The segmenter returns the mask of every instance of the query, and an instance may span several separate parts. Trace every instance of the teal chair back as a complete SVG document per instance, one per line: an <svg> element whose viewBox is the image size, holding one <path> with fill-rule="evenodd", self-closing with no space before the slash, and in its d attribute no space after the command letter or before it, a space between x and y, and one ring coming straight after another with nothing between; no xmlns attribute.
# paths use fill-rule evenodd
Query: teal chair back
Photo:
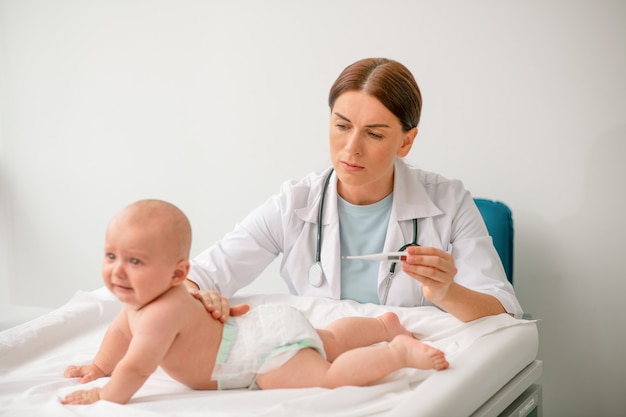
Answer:
<svg viewBox="0 0 626 417"><path fill-rule="evenodd" d="M485 199L474 198L474 200L484 220L495 247L502 261L506 274L507 278L512 285L513 283L513 253L514 233L512 213L508 206L501 202Z"/></svg>

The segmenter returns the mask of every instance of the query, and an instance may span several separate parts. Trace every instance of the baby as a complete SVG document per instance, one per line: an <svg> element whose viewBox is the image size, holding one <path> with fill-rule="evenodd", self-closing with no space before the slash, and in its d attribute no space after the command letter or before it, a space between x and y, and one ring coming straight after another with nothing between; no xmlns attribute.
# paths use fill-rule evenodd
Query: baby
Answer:
<svg viewBox="0 0 626 417"><path fill-rule="evenodd" d="M258 387L262 389L308 387L335 387L347 385L365 386L401 368L444 369L449 366L442 351L417 341L401 324L397 316L390 312L375 318L353 317L339 319L324 329L316 330L301 312L287 305L262 305L241 316L230 317L225 324L208 314L202 304L191 295L184 285L188 270L191 241L191 227L185 214L172 204L158 200L141 200L126 207L112 219L107 229L102 274L105 285L124 305L107 330L98 352L90 365L67 367L65 377L79 377L82 384L103 377L111 377L104 386L70 393L61 400L65 404L89 404L101 399L126 404L158 366L174 379L193 389L204 390Z"/></svg>

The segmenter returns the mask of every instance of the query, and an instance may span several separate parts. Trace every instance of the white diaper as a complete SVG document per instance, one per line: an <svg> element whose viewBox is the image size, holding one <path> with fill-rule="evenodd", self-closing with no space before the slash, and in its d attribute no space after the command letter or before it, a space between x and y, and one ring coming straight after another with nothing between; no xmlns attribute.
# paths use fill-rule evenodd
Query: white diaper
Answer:
<svg viewBox="0 0 626 417"><path fill-rule="evenodd" d="M281 366L294 356L300 350L306 348L314 348L324 357L323 343L317 332L302 312L286 304L264 304L253 309L243 316L230 317L224 326L223 334L214 369L212 379L218 381L218 389L256 388L255 380L258 374L268 372Z"/></svg>

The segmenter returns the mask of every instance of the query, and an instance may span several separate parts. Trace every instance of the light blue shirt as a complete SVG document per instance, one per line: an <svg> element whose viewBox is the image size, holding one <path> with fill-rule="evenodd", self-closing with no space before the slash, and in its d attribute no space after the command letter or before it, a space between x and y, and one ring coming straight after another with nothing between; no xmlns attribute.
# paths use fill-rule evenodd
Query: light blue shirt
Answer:
<svg viewBox="0 0 626 417"><path fill-rule="evenodd" d="M350 204L339 196L337 205L339 214L340 234L341 256L370 254L382 252L384 246L393 200L393 193L382 200L373 204L361 206ZM341 299L349 299L364 303L380 303L377 289L379 262L360 260L347 260L341 259Z"/></svg>

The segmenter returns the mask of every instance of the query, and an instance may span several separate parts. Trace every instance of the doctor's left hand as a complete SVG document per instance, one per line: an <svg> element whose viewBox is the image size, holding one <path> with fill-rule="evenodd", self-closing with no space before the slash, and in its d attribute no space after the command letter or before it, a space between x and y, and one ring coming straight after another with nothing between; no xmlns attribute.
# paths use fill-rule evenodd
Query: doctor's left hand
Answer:
<svg viewBox="0 0 626 417"><path fill-rule="evenodd" d="M245 304L241 304L233 306L229 306L229 302L227 298L222 296L216 291L190 290L190 294L201 302L209 313L216 319L222 322L226 322L229 316L237 316L242 315L249 311L249 305Z"/></svg>
<svg viewBox="0 0 626 417"><path fill-rule="evenodd" d="M435 304L444 299L447 294L450 287L457 272L453 256L449 253L437 248L432 247L414 246L409 246L406 250L408 254L407 260L401 264L403 271L422 284L424 297Z"/></svg>

